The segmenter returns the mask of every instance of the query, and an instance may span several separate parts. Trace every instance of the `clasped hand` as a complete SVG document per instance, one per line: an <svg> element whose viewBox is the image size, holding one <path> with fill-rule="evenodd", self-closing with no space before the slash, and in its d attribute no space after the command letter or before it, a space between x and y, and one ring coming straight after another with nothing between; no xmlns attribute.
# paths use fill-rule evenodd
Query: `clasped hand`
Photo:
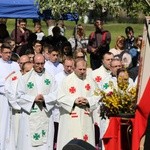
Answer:
<svg viewBox="0 0 150 150"><path fill-rule="evenodd" d="M42 94L38 94L35 99L35 102L43 102L44 100L44 98Z"/></svg>
<svg viewBox="0 0 150 150"><path fill-rule="evenodd" d="M75 104L78 106L86 106L88 104L88 100L87 99L82 97L77 97L79 98L75 99Z"/></svg>

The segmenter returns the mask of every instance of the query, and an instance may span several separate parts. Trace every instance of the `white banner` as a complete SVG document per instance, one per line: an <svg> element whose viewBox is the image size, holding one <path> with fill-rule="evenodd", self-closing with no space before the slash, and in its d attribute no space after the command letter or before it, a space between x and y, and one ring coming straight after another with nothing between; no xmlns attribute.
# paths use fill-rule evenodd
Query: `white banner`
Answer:
<svg viewBox="0 0 150 150"><path fill-rule="evenodd" d="M140 100L142 96L147 82L150 76L150 16L146 17L144 25L143 36L142 46L140 58L139 76L138 85L138 97L137 102L139 103Z"/></svg>

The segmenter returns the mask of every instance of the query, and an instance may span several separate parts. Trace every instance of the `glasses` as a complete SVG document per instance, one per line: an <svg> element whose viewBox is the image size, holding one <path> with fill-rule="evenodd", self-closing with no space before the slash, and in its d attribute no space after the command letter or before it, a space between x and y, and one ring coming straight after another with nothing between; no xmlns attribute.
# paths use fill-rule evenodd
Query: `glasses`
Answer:
<svg viewBox="0 0 150 150"><path fill-rule="evenodd" d="M123 66L119 65L114 65L116 66L112 66L110 67L117 68L121 68Z"/></svg>
<svg viewBox="0 0 150 150"><path fill-rule="evenodd" d="M46 64L44 63L35 63L37 66Z"/></svg>

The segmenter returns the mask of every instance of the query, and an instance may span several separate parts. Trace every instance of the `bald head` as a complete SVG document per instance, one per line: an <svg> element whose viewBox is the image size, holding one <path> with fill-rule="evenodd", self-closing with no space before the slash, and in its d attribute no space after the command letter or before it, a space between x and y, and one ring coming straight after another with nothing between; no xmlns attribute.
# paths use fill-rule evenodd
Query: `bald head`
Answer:
<svg viewBox="0 0 150 150"><path fill-rule="evenodd" d="M42 59L45 63L45 59L43 55L41 54L36 54L33 59L34 63L35 62L39 60L41 61Z"/></svg>
<svg viewBox="0 0 150 150"><path fill-rule="evenodd" d="M29 61L30 60L28 56L27 55L23 55L20 57L20 61Z"/></svg>
<svg viewBox="0 0 150 150"><path fill-rule="evenodd" d="M86 78L86 74L87 62L83 59L79 58L75 60L75 67L74 72L78 77L78 78L82 79L82 80Z"/></svg>
<svg viewBox="0 0 150 150"><path fill-rule="evenodd" d="M22 71L22 67L24 63L29 62L30 62L30 58L26 55L22 55L19 60L19 65Z"/></svg>
<svg viewBox="0 0 150 150"><path fill-rule="evenodd" d="M34 60L33 64L34 62L33 67L35 71L35 72L39 73L43 72L44 68L45 60L44 56L42 54L38 54L34 56Z"/></svg>

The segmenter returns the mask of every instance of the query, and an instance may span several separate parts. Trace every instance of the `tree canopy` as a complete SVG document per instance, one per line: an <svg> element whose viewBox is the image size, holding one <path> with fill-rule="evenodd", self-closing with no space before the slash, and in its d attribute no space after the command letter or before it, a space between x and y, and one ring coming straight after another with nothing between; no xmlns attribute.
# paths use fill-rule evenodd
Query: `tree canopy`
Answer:
<svg viewBox="0 0 150 150"><path fill-rule="evenodd" d="M39 8L41 12L42 12L47 9L51 9L52 13L52 15L56 18L57 18L62 14L70 12L71 13L77 13L81 16L82 16L88 13L89 9L93 9L99 12L101 16L101 13L102 15L103 11L107 11L111 16L116 17L119 15L120 11L125 11L127 15L134 18L138 16L140 14L138 13L143 13L145 15L149 15L149 0L108 0L35 0L36 3L39 3Z"/></svg>

